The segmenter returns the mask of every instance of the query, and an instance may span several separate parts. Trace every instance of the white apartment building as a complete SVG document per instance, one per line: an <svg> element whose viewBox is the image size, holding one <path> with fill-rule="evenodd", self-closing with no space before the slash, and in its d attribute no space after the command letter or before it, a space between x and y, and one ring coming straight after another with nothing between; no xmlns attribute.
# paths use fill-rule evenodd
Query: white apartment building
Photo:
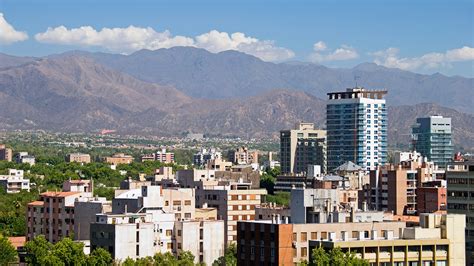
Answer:
<svg viewBox="0 0 474 266"><path fill-rule="evenodd" d="M4 188L7 193L17 193L21 191L21 190L25 190L30 191L30 180L28 179L24 179L24 171L22 170L13 169L9 169L7 175L0 175L0 185Z"/></svg>

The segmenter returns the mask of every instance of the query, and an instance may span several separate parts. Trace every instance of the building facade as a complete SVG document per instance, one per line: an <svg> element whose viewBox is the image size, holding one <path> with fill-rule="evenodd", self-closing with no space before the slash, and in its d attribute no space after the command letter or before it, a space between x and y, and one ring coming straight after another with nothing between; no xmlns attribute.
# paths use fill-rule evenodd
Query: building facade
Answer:
<svg viewBox="0 0 474 266"><path fill-rule="evenodd" d="M9 169L8 175L0 175L0 186L1 186L5 189L6 193L17 193L21 191L21 190L25 190L30 191L30 180L23 177L24 171L22 170L13 169Z"/></svg>
<svg viewBox="0 0 474 266"><path fill-rule="evenodd" d="M305 123L301 122L296 125L294 129L290 130L284 130L280 131L280 161L282 174L300 174L306 172L308 168L308 165L320 165L322 173L326 173L326 131L314 129L314 123Z"/></svg>
<svg viewBox="0 0 474 266"><path fill-rule="evenodd" d="M387 163L387 111L384 96L387 92L386 90L367 90L363 88L357 87L348 89L344 92L334 92L328 93L327 112L326 121L327 135L327 149L328 171L332 171L337 167L348 161L351 161L367 170L374 169L377 165Z"/></svg>
<svg viewBox="0 0 474 266"><path fill-rule="evenodd" d="M448 164L446 171L447 185L447 208L448 214L452 213L457 214L465 214L466 216L467 223L465 235L466 235L466 259L470 266L474 261L474 161L467 161L463 162L459 162Z"/></svg>
<svg viewBox="0 0 474 266"><path fill-rule="evenodd" d="M429 116L431 117L417 118L416 123L412 128L412 146L413 150L420 152L422 156L428 157L429 160L432 161L440 167L444 168L453 159L452 129L451 118L439 116Z"/></svg>
<svg viewBox="0 0 474 266"><path fill-rule="evenodd" d="M91 158L89 154L77 153L71 153L66 156L66 162L75 162L83 164L86 164L91 162Z"/></svg>
<svg viewBox="0 0 474 266"><path fill-rule="evenodd" d="M129 164L133 162L134 158L132 156L121 153L117 153L110 157L105 157L105 162L114 165L125 164Z"/></svg>
<svg viewBox="0 0 474 266"><path fill-rule="evenodd" d="M239 165L244 165L251 164L255 163L258 164L258 152L256 151L250 151L247 147L243 146L234 150L230 150L228 153L228 159L233 163Z"/></svg>
<svg viewBox="0 0 474 266"><path fill-rule="evenodd" d="M12 161L13 157L13 154L12 149L8 148L3 144L0 144L0 160Z"/></svg>

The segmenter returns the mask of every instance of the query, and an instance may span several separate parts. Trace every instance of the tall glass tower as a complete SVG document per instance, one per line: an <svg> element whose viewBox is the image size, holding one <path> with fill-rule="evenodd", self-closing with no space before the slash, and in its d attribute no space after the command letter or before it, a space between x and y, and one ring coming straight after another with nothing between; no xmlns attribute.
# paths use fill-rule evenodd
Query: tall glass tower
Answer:
<svg viewBox="0 0 474 266"><path fill-rule="evenodd" d="M412 128L412 148L418 152L420 152L422 156L426 156L428 160L432 161L441 168L445 168L448 163L452 161L453 154L452 133L451 118L439 116L429 116L431 117L417 118L417 123Z"/></svg>
<svg viewBox="0 0 474 266"><path fill-rule="evenodd" d="M387 115L386 102L383 97L387 94L387 90L367 90L360 87L346 89L346 92L334 92L328 93L327 112L327 161L328 171L331 171L340 165L348 161L352 161L366 170L373 170L376 166L387 162Z"/></svg>

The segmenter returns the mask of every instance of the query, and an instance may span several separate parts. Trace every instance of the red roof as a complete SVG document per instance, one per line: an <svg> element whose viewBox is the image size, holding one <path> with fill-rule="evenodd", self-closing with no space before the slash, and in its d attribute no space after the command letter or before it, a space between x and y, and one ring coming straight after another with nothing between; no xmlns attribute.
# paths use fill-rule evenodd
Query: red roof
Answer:
<svg viewBox="0 0 474 266"><path fill-rule="evenodd" d="M43 206L44 204L44 202L42 201L34 201L29 203L28 202L28 206Z"/></svg>
<svg viewBox="0 0 474 266"><path fill-rule="evenodd" d="M59 192L50 191L39 194L42 196L49 197L65 197L73 195L80 194L80 192Z"/></svg>
<svg viewBox="0 0 474 266"><path fill-rule="evenodd" d="M24 236L20 236L18 237L8 237L8 239L15 248L18 249L20 247L21 247L25 246L26 242L26 237Z"/></svg>

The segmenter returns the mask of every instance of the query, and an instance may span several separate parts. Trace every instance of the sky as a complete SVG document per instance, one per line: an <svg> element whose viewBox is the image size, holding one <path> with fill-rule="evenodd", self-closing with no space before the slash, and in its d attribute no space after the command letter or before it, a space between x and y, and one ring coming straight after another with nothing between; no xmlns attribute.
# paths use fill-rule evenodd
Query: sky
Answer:
<svg viewBox="0 0 474 266"><path fill-rule="evenodd" d="M390 1L336 1L277 1L248 0L236 1L184 1L180 0L166 1L92 1L88 0L46 1L0 0L0 52L20 56L43 56L73 50L97 51L126 54L142 49L157 49L178 46L190 46L202 48L215 53L226 50L236 50L250 54L270 62L303 61L334 67L352 67L364 62L373 62L384 66L397 68L425 74L441 73L450 76L457 75L474 78L474 1Z"/></svg>

